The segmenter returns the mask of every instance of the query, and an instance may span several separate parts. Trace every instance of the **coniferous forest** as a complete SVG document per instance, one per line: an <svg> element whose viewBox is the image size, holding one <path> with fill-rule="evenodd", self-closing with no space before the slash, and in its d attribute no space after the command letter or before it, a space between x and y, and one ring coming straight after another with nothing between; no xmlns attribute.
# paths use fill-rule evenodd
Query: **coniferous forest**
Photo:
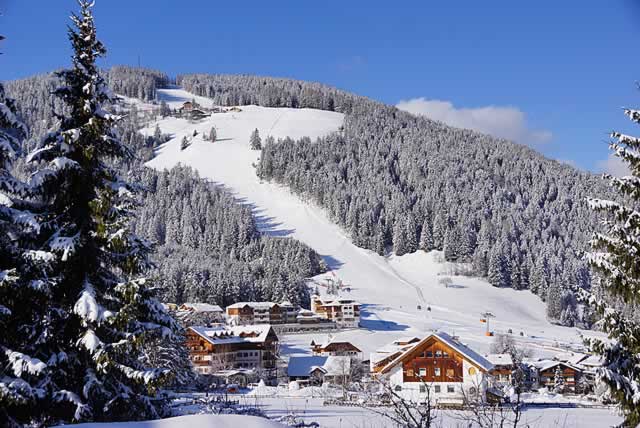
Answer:
<svg viewBox="0 0 640 428"><path fill-rule="evenodd" d="M588 288L591 280L587 263L581 259L588 237L598 221L583 200L588 194L605 195L610 192L598 177L544 157L529 148L472 131L457 129L323 85L284 79L223 75L182 75L176 80L192 93L210 97L222 105L250 104L318 108L343 112L347 115L342 131L318 141L266 140L257 172L261 178L281 183L327 210L328 214L349 233L354 244L384 254L392 251L398 255L422 250L443 250L447 261L471 263L474 274L486 277L495 286L531 290L547 302L549 319L568 326L590 326L592 315L577 302L575 290ZM199 268L201 257L164 258L158 267L173 280L161 275L166 298L179 300L197 297L227 303L249 278L264 278L284 283L276 293L265 292L270 286L256 284L246 296L285 297L298 302L308 301L299 280L322 270L317 255L311 257L311 267L294 273L260 268L232 269L234 279L216 280L215 272ZM7 89L33 128L53 121L47 93L56 79L47 75L8 83ZM163 73L119 66L106 74L112 86L124 88L131 95L150 93L170 81ZM124 137L142 161L153 157L153 148L162 143L162 138L144 137L136 130L142 125L132 118L120 124ZM164 241L165 224L147 237L162 244L193 253L198 250L181 244L181 240ZM236 249L226 254L234 264L262 251ZM194 230L203 230L202 216ZM297 249L291 249L289 260L294 260ZM258 239L279 242L273 238Z"/></svg>
<svg viewBox="0 0 640 428"><path fill-rule="evenodd" d="M293 193L305 212L322 209L330 219L314 223L324 240L329 231L339 237L336 245L396 273L399 285L412 285L391 264L406 254L434 251L463 274L486 279L493 287L532 291L545 305L526 293L551 323L605 332L585 339L584 344L525 334L522 328L518 337L504 319L490 352L512 360L508 382L498 385L495 364L452 337L434 333L435 339L483 362L482 374L468 368L466 374L484 376L482 390L448 387L446 393L462 393L461 409L494 427L496 414L506 421L504 409L515 413L514 427L520 423L521 391L533 392L534 377L555 366L553 385L543 383L539 395L564 394L571 385L578 394L578 376L600 403L616 402L625 427L640 424L640 334L637 309L640 302L640 213L640 139L617 132L610 134L610 148L626 165L630 175L600 177L546 157L524 145L435 121L326 85L283 78L220 74L183 74L173 78L162 71L128 66L101 69L97 61L108 53L97 35L91 0L78 0L79 12L72 14L67 36L73 51L69 68L0 84L0 332L0 426L37 427L88 421L128 421L167 418L186 387L193 405L212 413L239 408L226 395L240 389L233 376L245 375L243 389L266 389L265 380L283 383L288 394L312 383L317 370L340 381L342 401L351 393L362 407L367 388L362 372L391 356L372 377L380 393L371 402L382 408L398 397L407 420L375 412L410 428L431 426L431 401L425 366L410 372L423 383L412 382L427 399L414 404L383 376L404 358L449 358L447 351L413 353L422 344L398 340L363 366L350 346L347 361L359 367L330 375L324 366L311 365L308 378L289 374L273 328L229 333L221 320L189 330L175 320L164 303L203 302L225 307L240 301L285 302L307 309L310 305L310 278L329 271L322 256L302 241L269 233L252 206L182 163L162 172L145 166L150 159L167 154L157 149L182 141L179 154L226 141L252 153L251 186L273 182ZM277 334L313 334L322 330L330 343L335 333L417 330L415 320L433 308L420 285L414 287L422 304L409 301L410 309L354 299L335 270L323 293L333 296L317 305L333 308L306 312ZM206 135L194 143L196 121L217 115L235 121L242 109L221 107L251 106L325 110L344 114L322 138L277 139L252 124L248 140L218 137L218 122L207 123ZM211 99L211 108L177 97L171 108L159 97L176 89ZM533 359L523 344L572 355L565 360ZM283 318L254 314L250 324L278 324ZM353 324L341 324L326 313L349 311ZM472 281L486 294L514 291L494 289L482 281ZM403 423L426 409L428 423ZM466 288L442 276L447 293ZM640 110L625 109L625 116L640 125ZM378 316L391 311L412 327ZM491 311L480 313L489 338ZM239 361L210 368L238 352ZM255 339L258 348L242 348L244 338ZM489 402L486 393L493 388L500 406ZM455 369L447 367L444 383L450 384ZM159 126L180 124L165 135ZM586 357L574 365L568 361L576 354ZM312 426L291 417L291 426ZM217 398L209 400L209 392L220 386ZM354 290L367 292L365 284L353 284ZM205 398L191 394L200 386ZM311 341L313 356L321 345ZM567 377L558 360L572 371ZM593 356L600 361L581 366ZM318 243L301 233L304 242ZM455 311L443 306L437 312Z"/></svg>

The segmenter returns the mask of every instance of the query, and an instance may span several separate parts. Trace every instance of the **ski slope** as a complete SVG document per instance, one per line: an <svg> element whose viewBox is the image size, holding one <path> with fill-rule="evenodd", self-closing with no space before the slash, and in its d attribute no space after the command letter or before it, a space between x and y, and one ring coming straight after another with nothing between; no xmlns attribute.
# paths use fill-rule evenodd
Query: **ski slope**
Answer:
<svg viewBox="0 0 640 428"><path fill-rule="evenodd" d="M259 180L252 165L258 162L260 152L249 150L249 134L257 127L263 140L269 135L278 138L289 136L295 139L305 136L314 139L338 130L344 119L340 113L310 109L268 108L256 106L241 106L242 112L216 114L196 123L177 118L166 118L150 124L143 132L152 133L157 123L163 133L171 134L172 139L157 150L157 156L147 164L156 169L170 168L179 163L193 167L204 177L226 187L243 203L251 204L261 232L281 236L290 236L307 244L324 257L331 271L314 279L320 284L324 277L338 278L352 290L345 295L362 302L362 329L340 333L368 353L400 336L418 335L435 328L460 336L463 341L483 352L487 351L492 339L484 335L486 325L479 322L481 312L490 311L496 316L491 321L492 331L503 332L511 329L518 340L530 347L536 356L545 356L571 344L578 346L582 341L579 330L551 325L545 318L545 304L530 292L494 288L481 279L452 275L453 285L447 288L437 283L448 266L437 261L441 256L437 252L425 253L421 251L400 257L383 257L353 245L343 231L329 220L322 210L290 193L286 188ZM159 90L159 96L175 109L185 101L194 99L203 106L211 106L212 101L177 88ZM290 353L308 353L311 338L318 340L320 334L291 336L285 341L284 351ZM202 140L201 134L209 132L212 126L216 127L218 140L214 143ZM185 135L192 141L185 151L180 151L180 142Z"/></svg>

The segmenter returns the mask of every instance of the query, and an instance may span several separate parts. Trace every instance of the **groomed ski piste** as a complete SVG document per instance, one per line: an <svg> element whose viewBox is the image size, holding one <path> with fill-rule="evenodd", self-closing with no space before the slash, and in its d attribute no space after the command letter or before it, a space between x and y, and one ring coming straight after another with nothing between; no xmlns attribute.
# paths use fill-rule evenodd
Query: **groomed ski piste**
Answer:
<svg viewBox="0 0 640 428"><path fill-rule="evenodd" d="M196 122L170 116L151 123L142 132L152 134L157 124L163 133L171 135L171 139L157 150L156 157L146 164L155 169L168 169L178 164L191 166L203 177L229 190L240 202L251 206L261 233L295 238L307 244L324 257L330 271L311 280L320 285L326 278L339 279L351 290L341 295L356 300L362 304L361 328L333 333L334 338L349 340L368 354L399 337L422 336L433 330L440 330L460 337L461 341L483 353L488 352L493 338L485 336L486 324L480 322L481 313L488 311L496 316L489 321L495 334L510 332L520 344L532 350L534 357L546 357L568 348L580 349L584 336L598 335L598 333L553 325L546 318L545 304L531 292L495 288L483 279L451 274L452 266L442 262L442 255L437 252L426 253L421 251L399 257L392 255L385 257L355 246L344 231L330 220L322 209L293 194L285 187L260 180L254 171L261 152L249 149L249 136L257 128L263 141L268 136L298 139L305 136L313 139L338 131L345 118L341 113L311 109L271 108L250 105L240 107L240 111L215 114ZM284 355L309 354L309 342L326 339L326 334L312 333L280 337ZM175 110L185 102L193 100L206 107L212 106L212 100L194 95L179 88L158 90L158 97ZM202 138L212 127L216 128L217 140L213 143ZM136 100L126 99L142 110L154 107ZM444 276L451 277L452 284L446 287L438 282ZM181 151L181 141L185 135L191 144Z"/></svg>

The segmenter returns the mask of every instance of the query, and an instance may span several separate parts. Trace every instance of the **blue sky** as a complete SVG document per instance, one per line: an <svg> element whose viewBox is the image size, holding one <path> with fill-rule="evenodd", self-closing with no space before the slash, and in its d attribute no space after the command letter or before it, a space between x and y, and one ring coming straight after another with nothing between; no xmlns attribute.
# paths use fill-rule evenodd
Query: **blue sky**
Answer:
<svg viewBox="0 0 640 428"><path fill-rule="evenodd" d="M607 1L458 1L454 2L302 1L241 2L227 1L98 0L95 9L99 35L110 51L104 65L141 63L174 75L181 72L244 73L290 77L323 82L391 104L402 102L403 107L416 112L422 112L461 126L473 127L519 140L550 156L594 171L602 168L607 158L606 133L612 129L635 132L620 113L623 106L640 106L640 93L634 85L640 78L640 59L635 50L640 38L640 6L631 0ZM8 38L1 46L0 79L8 80L68 65L69 49L65 32L69 11L76 9L75 0L0 0L0 32Z"/></svg>

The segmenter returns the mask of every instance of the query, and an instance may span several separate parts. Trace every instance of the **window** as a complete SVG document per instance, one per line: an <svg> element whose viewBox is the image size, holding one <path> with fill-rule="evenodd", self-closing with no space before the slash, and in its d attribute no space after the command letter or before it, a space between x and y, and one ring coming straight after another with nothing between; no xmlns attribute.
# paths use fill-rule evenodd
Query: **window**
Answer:
<svg viewBox="0 0 640 428"><path fill-rule="evenodd" d="M443 351L443 358L448 358L449 355L448 354L446 351Z"/></svg>
<svg viewBox="0 0 640 428"><path fill-rule="evenodd" d="M402 391L402 386L400 385L396 385L394 388L395 391L398 392Z"/></svg>
<svg viewBox="0 0 640 428"><path fill-rule="evenodd" d="M474 367L470 367L468 370L469 375L473 375L472 376L476 374L476 368Z"/></svg>
<svg viewBox="0 0 640 428"><path fill-rule="evenodd" d="M420 393L424 393L426 392L426 388L425 385L420 385L419 388Z"/></svg>
<svg viewBox="0 0 640 428"><path fill-rule="evenodd" d="M426 356L429 358L433 358L433 352L431 351L427 351Z"/></svg>
<svg viewBox="0 0 640 428"><path fill-rule="evenodd" d="M426 356L426 354L427 353L423 352L420 354L420 358L425 358Z"/></svg>
<svg viewBox="0 0 640 428"><path fill-rule="evenodd" d="M414 370L412 369L408 369L407 372L407 376L412 377L414 376Z"/></svg>
<svg viewBox="0 0 640 428"><path fill-rule="evenodd" d="M441 358L442 356L442 351L438 350L435 353L435 357L437 358Z"/></svg>
<svg viewBox="0 0 640 428"><path fill-rule="evenodd" d="M449 393L453 393L454 391L454 386L452 385L448 385L447 388L447 392Z"/></svg>
<svg viewBox="0 0 640 428"><path fill-rule="evenodd" d="M435 385L434 388L434 392L436 393L440 393L441 391L441 386L439 385Z"/></svg>
<svg viewBox="0 0 640 428"><path fill-rule="evenodd" d="M441 376L441 369L439 367L435 367L434 370L434 375L437 376Z"/></svg>
<svg viewBox="0 0 640 428"><path fill-rule="evenodd" d="M427 373L426 368L420 368L419 370L419 374L422 378L423 377L427 376Z"/></svg>
<svg viewBox="0 0 640 428"><path fill-rule="evenodd" d="M449 378L453 378L454 376L454 369L446 369L446 376Z"/></svg>

